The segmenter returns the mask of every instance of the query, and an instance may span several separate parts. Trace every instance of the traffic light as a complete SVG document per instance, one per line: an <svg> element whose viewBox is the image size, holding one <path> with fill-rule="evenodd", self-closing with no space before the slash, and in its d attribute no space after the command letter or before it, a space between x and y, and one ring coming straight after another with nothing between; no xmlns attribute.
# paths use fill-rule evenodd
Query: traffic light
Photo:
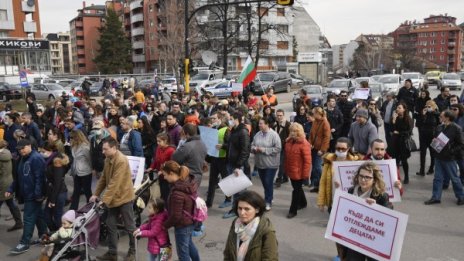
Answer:
<svg viewBox="0 0 464 261"><path fill-rule="evenodd" d="M294 4L294 0L276 0L277 4L285 6L292 6Z"/></svg>

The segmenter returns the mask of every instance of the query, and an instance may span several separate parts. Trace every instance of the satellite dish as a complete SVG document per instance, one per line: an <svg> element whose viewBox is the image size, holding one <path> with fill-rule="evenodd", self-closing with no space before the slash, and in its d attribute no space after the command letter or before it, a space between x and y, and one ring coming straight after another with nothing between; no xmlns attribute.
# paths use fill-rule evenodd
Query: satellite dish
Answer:
<svg viewBox="0 0 464 261"><path fill-rule="evenodd" d="M35 4L35 0L27 0L27 4L29 7L33 7Z"/></svg>
<svg viewBox="0 0 464 261"><path fill-rule="evenodd" d="M217 54L211 51L203 51L201 55L203 63L209 66L217 61Z"/></svg>

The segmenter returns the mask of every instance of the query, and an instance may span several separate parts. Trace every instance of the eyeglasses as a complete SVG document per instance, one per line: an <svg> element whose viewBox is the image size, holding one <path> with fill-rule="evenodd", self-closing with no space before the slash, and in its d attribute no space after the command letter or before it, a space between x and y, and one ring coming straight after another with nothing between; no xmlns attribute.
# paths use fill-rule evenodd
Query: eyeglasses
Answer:
<svg viewBox="0 0 464 261"><path fill-rule="evenodd" d="M337 147L336 150L341 152L345 152L349 149L347 148L343 148Z"/></svg>
<svg viewBox="0 0 464 261"><path fill-rule="evenodd" d="M431 108L431 106L426 106L426 108Z"/></svg>
<svg viewBox="0 0 464 261"><path fill-rule="evenodd" d="M359 179L369 181L373 179L375 177L370 176L358 175Z"/></svg>

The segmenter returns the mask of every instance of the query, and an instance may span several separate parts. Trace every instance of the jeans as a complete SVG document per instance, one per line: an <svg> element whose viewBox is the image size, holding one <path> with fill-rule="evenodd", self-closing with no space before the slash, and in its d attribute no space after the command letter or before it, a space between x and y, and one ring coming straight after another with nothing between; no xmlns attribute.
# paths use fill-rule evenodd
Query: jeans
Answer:
<svg viewBox="0 0 464 261"><path fill-rule="evenodd" d="M81 193L83 192L86 197L86 199L87 203L92 195L91 185L92 187L92 174L88 174L90 175L81 176L75 175L73 178L74 184L74 188L73 193L71 199L71 204L70 209L75 210L77 210L79 206L79 201Z"/></svg>
<svg viewBox="0 0 464 261"><path fill-rule="evenodd" d="M224 158L212 158L210 169L209 181L207 193L206 205L211 207L214 201L216 187L219 181L219 174L223 180L228 174L226 164L226 159ZM226 197L226 200L230 201L230 198Z"/></svg>
<svg viewBox="0 0 464 261"><path fill-rule="evenodd" d="M49 202L46 202L46 204L44 208L44 215L45 221L50 231L57 231L61 226L61 220L63 213L64 206L67 198L67 192L61 192L58 196L55 203L55 206L51 208L47 207Z"/></svg>
<svg viewBox="0 0 464 261"><path fill-rule="evenodd" d="M322 170L322 157L317 154L318 150L314 149L310 151L312 151L312 167L311 176L310 181L311 179L311 184L316 188L320 187L319 186L319 181L321 176Z"/></svg>
<svg viewBox="0 0 464 261"><path fill-rule="evenodd" d="M24 207L23 222L24 226L23 230L23 234L21 238L20 243L25 245L29 245L34 231L34 227L37 226L38 232L39 237L47 233L47 229L46 224L44 220L44 215L42 207L42 202L37 202L33 200L24 202Z"/></svg>
<svg viewBox="0 0 464 261"><path fill-rule="evenodd" d="M303 189L303 180L292 180L291 178L291 184L293 188L291 202L289 213L296 214L299 208L303 208L307 206L307 202Z"/></svg>
<svg viewBox="0 0 464 261"><path fill-rule="evenodd" d="M273 195L273 184L277 169L272 169L270 168L266 169L262 169L258 168L258 171L260 179L264 188L265 202L268 204L272 205Z"/></svg>
<svg viewBox="0 0 464 261"><path fill-rule="evenodd" d="M457 166L455 161L445 161L436 159L435 166L435 171L433 183L433 190L432 199L441 200L442 189L443 185L443 180L444 176L449 176L451 180L456 198L460 199L464 199L464 195L463 186L459 177L457 173Z"/></svg>
<svg viewBox="0 0 464 261"><path fill-rule="evenodd" d="M288 180L288 178L286 174L285 173L285 151L286 150L282 149L280 155L280 165L278 171L278 179L282 181L284 180Z"/></svg>
<svg viewBox="0 0 464 261"><path fill-rule="evenodd" d="M113 254L117 254L118 238L118 232L117 223L120 216L122 218L124 225L129 237L129 251L135 252L135 243L133 235L133 231L136 229L135 225L135 221L133 209L133 202L131 201L120 206L111 208L108 208L108 214L106 219L106 223L108 228L108 240L109 252Z"/></svg>
<svg viewBox="0 0 464 261"><path fill-rule="evenodd" d="M159 261L159 259L158 255L154 254L148 253L148 260L151 261Z"/></svg>
<svg viewBox="0 0 464 261"><path fill-rule="evenodd" d="M195 246L192 240L192 233L194 228L194 224L183 227L176 227L174 233L175 231L175 239L177 254L179 261L199 261L200 259L197 248Z"/></svg>
<svg viewBox="0 0 464 261"><path fill-rule="evenodd" d="M13 198L11 198L4 201L0 201L0 209L4 202L6 202L8 208L15 221L15 224L22 224L21 212L20 211L18 207L15 203Z"/></svg>

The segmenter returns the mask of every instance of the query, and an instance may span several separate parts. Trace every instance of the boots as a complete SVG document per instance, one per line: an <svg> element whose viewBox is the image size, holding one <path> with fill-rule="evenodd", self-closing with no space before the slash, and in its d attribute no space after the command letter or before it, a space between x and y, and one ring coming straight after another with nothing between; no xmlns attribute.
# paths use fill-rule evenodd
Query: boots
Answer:
<svg viewBox="0 0 464 261"><path fill-rule="evenodd" d="M425 176L424 168L421 167L419 172L416 172L416 175L423 176Z"/></svg>
<svg viewBox="0 0 464 261"><path fill-rule="evenodd" d="M16 222L15 225L7 229L7 232L11 232L16 230L23 229L23 224L20 220L20 222Z"/></svg>

